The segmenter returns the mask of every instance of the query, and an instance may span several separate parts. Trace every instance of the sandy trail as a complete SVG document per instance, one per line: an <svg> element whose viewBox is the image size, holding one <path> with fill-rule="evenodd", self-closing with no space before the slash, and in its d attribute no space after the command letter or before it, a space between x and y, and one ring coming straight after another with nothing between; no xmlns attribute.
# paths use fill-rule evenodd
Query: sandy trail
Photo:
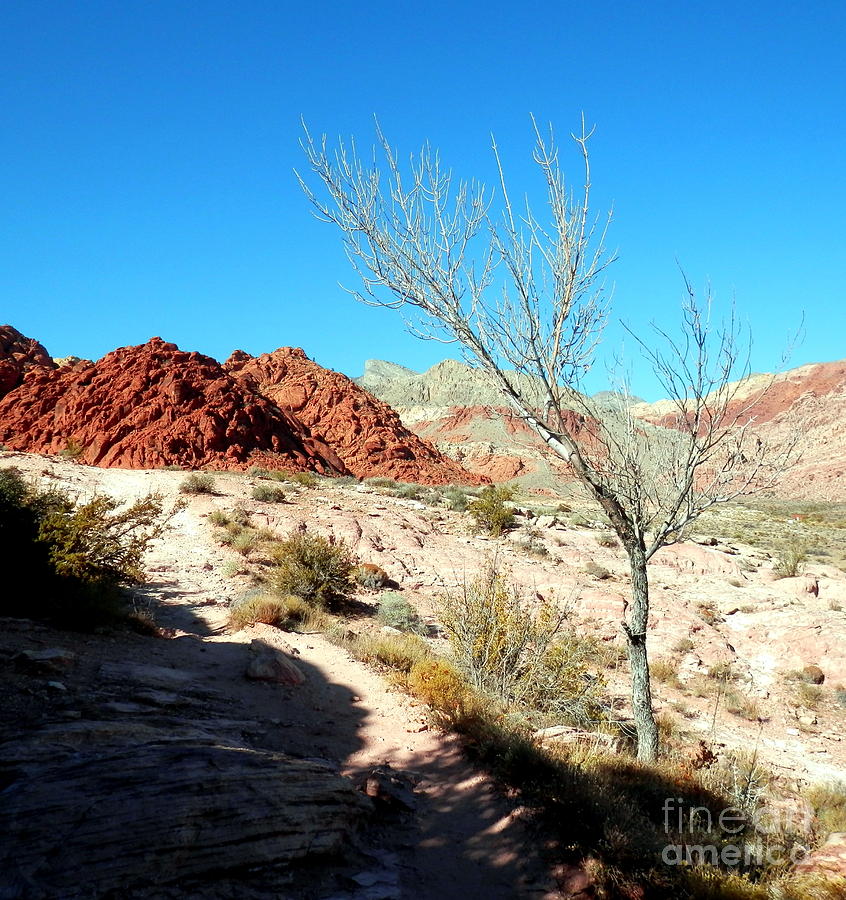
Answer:
<svg viewBox="0 0 846 900"><path fill-rule="evenodd" d="M315 493L303 491L282 508L248 501L248 487L243 476L223 473L215 476L219 495L191 497L146 559L147 582L138 592L155 606L157 623L175 633L172 639L139 649L135 641L122 649L121 660L180 668L221 695L221 711L250 723L253 746L336 762L342 772L357 779L382 764L414 777L417 809L408 816L395 818L363 836L364 871L352 874L349 890L332 890L332 899L474 897L499 898L560 896L537 850L540 839L522 809L465 759L455 738L428 728L425 709L320 634L295 634L260 625L233 632L228 626L228 603L246 588L245 578L226 578L220 573L234 554L214 541L207 517L212 508L231 509L237 501L246 505L258 520L290 530L300 521L312 522L318 512L332 517L331 504ZM84 497L98 491L129 500L155 490L169 503L176 500L184 473L99 470L28 458L22 467ZM255 638L289 652L306 675L306 684L293 688L247 681L243 676L247 647ZM360 545L380 544L373 522L383 519L384 503L357 530ZM410 566L418 542L411 536L401 549ZM338 522L336 531L348 532L348 523Z"/></svg>

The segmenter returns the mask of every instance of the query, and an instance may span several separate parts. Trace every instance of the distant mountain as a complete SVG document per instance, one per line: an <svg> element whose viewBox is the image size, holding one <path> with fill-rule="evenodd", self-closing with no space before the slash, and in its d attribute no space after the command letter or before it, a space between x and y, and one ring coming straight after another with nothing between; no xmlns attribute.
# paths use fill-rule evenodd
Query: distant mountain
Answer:
<svg viewBox="0 0 846 900"><path fill-rule="evenodd" d="M508 408L500 394L478 369L447 359L420 375L395 364L372 361L367 366L393 375L382 380L371 379L368 389L395 408L407 426L471 470L499 480L516 479L529 488L548 489L568 476L558 460L548 458L540 441ZM752 409L756 433L782 447L795 434L801 435L801 459L784 476L776 493L797 499L846 501L846 361L805 365L778 375L752 375L741 383L736 400L746 403L769 384L769 388ZM640 397L630 397L633 414L657 426L671 426L673 406L666 400L646 404ZM592 396L591 401L600 404L617 401L620 395L606 390ZM529 379L525 385L530 392L533 386ZM543 405L538 391L536 406Z"/></svg>
<svg viewBox="0 0 846 900"><path fill-rule="evenodd" d="M600 391L592 395L592 399L601 403L609 403L619 401L623 396L620 392L612 391ZM630 395L626 398L629 405L642 404L647 402L635 395Z"/></svg>
<svg viewBox="0 0 846 900"><path fill-rule="evenodd" d="M377 395L380 390L393 381L406 379L419 375L416 371L395 363L376 359L370 359L365 362L364 373L360 376L352 380L361 387Z"/></svg>

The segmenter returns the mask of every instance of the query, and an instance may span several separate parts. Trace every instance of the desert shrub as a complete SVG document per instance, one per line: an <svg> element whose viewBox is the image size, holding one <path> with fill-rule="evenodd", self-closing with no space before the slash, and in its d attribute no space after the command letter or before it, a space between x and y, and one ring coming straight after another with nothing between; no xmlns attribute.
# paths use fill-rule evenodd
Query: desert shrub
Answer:
<svg viewBox="0 0 846 900"><path fill-rule="evenodd" d="M842 708L846 708L846 689L841 685L835 686L835 700L838 705Z"/></svg>
<svg viewBox="0 0 846 900"><path fill-rule="evenodd" d="M214 479L211 474L200 472L192 472L180 485L180 492L187 494L211 494L215 493L215 486Z"/></svg>
<svg viewBox="0 0 846 900"><path fill-rule="evenodd" d="M677 662L671 659L661 658L657 658L649 662L649 668L651 676L660 683L676 688L680 688L681 684L678 677L678 666Z"/></svg>
<svg viewBox="0 0 846 900"><path fill-rule="evenodd" d="M405 631L420 634L426 634L426 627L415 609L407 600L397 593L389 592L382 596L378 606L377 617L384 624Z"/></svg>
<svg viewBox="0 0 846 900"><path fill-rule="evenodd" d="M224 578L233 578L241 574L245 574L247 570L244 562L237 560L228 560L221 566L221 573Z"/></svg>
<svg viewBox="0 0 846 900"><path fill-rule="evenodd" d="M475 530L485 532L493 536L499 536L505 531L512 527L514 523L514 516L512 508L506 505L514 496L513 489L505 485L501 486L490 485L485 487L478 496L468 504L467 509L475 524Z"/></svg>
<svg viewBox="0 0 846 900"><path fill-rule="evenodd" d="M385 488L393 490L397 489L399 486L399 482L391 478L383 477L373 477L365 480L365 484L372 487L379 488Z"/></svg>
<svg viewBox="0 0 846 900"><path fill-rule="evenodd" d="M287 630L294 630L309 620L313 610L302 598L291 595L279 596L266 593L248 595L231 607L229 619L232 628L240 629L252 624L261 623Z"/></svg>
<svg viewBox="0 0 846 900"><path fill-rule="evenodd" d="M294 594L314 605L331 609L340 606L353 589L352 575L354 560L345 543L300 530L277 544L273 552L275 571L272 576L272 582L276 590L283 594Z"/></svg>
<svg viewBox="0 0 846 900"><path fill-rule="evenodd" d="M312 488L316 487L318 483L318 479L316 475L310 472L294 472L296 473L285 474L283 479L306 488Z"/></svg>
<svg viewBox="0 0 846 900"><path fill-rule="evenodd" d="M279 503L285 501L285 493L283 489L277 486L269 485L256 485L252 490L251 495L253 499L262 502Z"/></svg>
<svg viewBox="0 0 846 900"><path fill-rule="evenodd" d="M519 549L527 555L537 558L546 558L550 555L550 551L543 542L534 537L530 536L525 539L515 541L515 547Z"/></svg>
<svg viewBox="0 0 846 900"><path fill-rule="evenodd" d="M728 712L751 721L759 721L763 716L761 708L757 701L753 698L734 690L727 690L725 694L725 705Z"/></svg>
<svg viewBox="0 0 846 900"><path fill-rule="evenodd" d="M0 614L50 620L71 627L87 628L125 617L131 605L121 589L142 579L141 560L150 543L162 533L167 521L160 496L150 495L125 508L114 498L102 495L77 505L70 497L54 489L40 491L27 485L17 470L7 469L0 472L0 564L8 579L27 585L26 591L6 590L0 600Z"/></svg>
<svg viewBox="0 0 846 900"><path fill-rule="evenodd" d="M810 709L816 709L822 700L824 695L824 689L817 685L803 681L798 683L796 692L799 700L802 705Z"/></svg>
<svg viewBox="0 0 846 900"><path fill-rule="evenodd" d="M780 547L776 555L773 571L777 578L794 577L801 573L807 559L808 549L807 545L796 537L792 537Z"/></svg>
<svg viewBox="0 0 846 900"><path fill-rule="evenodd" d="M361 563L354 568L353 575L356 583L365 588L371 590L379 590L389 584L391 580L387 573L378 565L371 563Z"/></svg>
<svg viewBox="0 0 846 900"><path fill-rule="evenodd" d="M264 467L253 465L247 471L247 475L254 478L265 479L270 479L274 476L271 471Z"/></svg>
<svg viewBox="0 0 846 900"><path fill-rule="evenodd" d="M690 638L682 638L672 648L674 652L683 654L693 650L696 645Z"/></svg>
<svg viewBox="0 0 846 900"><path fill-rule="evenodd" d="M60 451L58 455L64 459L77 460L81 458L84 452L85 447L72 437L67 440L65 448Z"/></svg>
<svg viewBox="0 0 846 900"><path fill-rule="evenodd" d="M846 782L831 782L824 784L816 785L807 792L806 798L810 803L814 811L815 825L814 829L818 838L823 839L833 832L846 832Z"/></svg>
<svg viewBox="0 0 846 900"><path fill-rule="evenodd" d="M455 485L451 485L440 489L440 493L443 501L449 509L459 512L463 512L467 510L469 505L471 495L469 495L467 490Z"/></svg>
<svg viewBox="0 0 846 900"><path fill-rule="evenodd" d="M435 658L417 661L412 667L407 678L407 689L416 697L429 706L445 721L450 724L456 724L464 720L477 704L476 699L460 673L447 661Z"/></svg>
<svg viewBox="0 0 846 900"><path fill-rule="evenodd" d="M604 533L597 536L597 544L605 548L614 548L618 546L618 540L612 533Z"/></svg>
<svg viewBox="0 0 846 900"><path fill-rule="evenodd" d="M258 533L253 529L245 528L235 535L231 545L235 550L245 557L249 555L251 551L255 549L259 542Z"/></svg>
<svg viewBox="0 0 846 900"><path fill-rule="evenodd" d="M464 672L474 688L515 706L584 725L597 719L602 680L589 674L589 665L596 656L596 643L580 638L568 625L566 613L558 609L553 602L543 599L533 608L523 601L517 586L511 583L508 572L498 572L496 560L491 560L473 581L465 581L460 593L445 593L440 600L439 616L450 642L457 667Z"/></svg>
<svg viewBox="0 0 846 900"><path fill-rule="evenodd" d="M740 676L731 661L717 662L708 668L707 677L712 680L726 683L738 681Z"/></svg>
<svg viewBox="0 0 846 900"><path fill-rule="evenodd" d="M608 569L592 560L588 560L585 564L583 568L586 574L598 580L605 580L611 577L611 573Z"/></svg>
<svg viewBox="0 0 846 900"><path fill-rule="evenodd" d="M215 509L209 515L209 520L214 526L224 527L228 525L231 520L228 514L222 510Z"/></svg>
<svg viewBox="0 0 846 900"><path fill-rule="evenodd" d="M230 511L229 516L230 523L236 526L244 527L250 525L250 514L243 506L236 506Z"/></svg>
<svg viewBox="0 0 846 900"><path fill-rule="evenodd" d="M367 662L378 663L404 673L410 672L414 665L427 658L430 652L427 644L418 636L411 634L376 633L358 636L351 649L357 657Z"/></svg>

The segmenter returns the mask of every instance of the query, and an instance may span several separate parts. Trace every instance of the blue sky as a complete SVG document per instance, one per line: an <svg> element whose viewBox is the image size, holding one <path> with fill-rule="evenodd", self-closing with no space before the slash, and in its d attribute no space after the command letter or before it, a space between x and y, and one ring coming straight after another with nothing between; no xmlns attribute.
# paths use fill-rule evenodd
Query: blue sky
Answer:
<svg viewBox="0 0 846 900"><path fill-rule="evenodd" d="M284 345L301 346L321 364L355 376L367 357L381 357L423 370L446 355L443 347L410 339L396 314L357 305L337 284L356 285L336 232L314 220L291 171L301 166L299 116L316 132L350 136L369 146L374 113L398 148L408 153L428 139L460 176L494 179L489 133L497 136L513 190L533 195L541 188L531 162L530 111L565 134L577 127L582 109L597 128L591 155L597 210L613 204L615 315L642 332L652 320L674 323L682 290L676 259L697 288L710 281L720 304L735 303L755 333L753 366L771 370L804 311L805 337L790 365L844 358L844 236L846 221L846 10L836 2L582 3L305 3L154 0L7 0L0 7L0 104L6 120L0 136L0 318L44 343L53 355L92 356L157 335L223 360L236 347L255 354ZM633 360L633 390L650 398L660 393L650 371ZM616 351L624 333L612 323L604 347ZM564 167L577 174L578 157L567 151ZM603 388L601 362L590 387Z"/></svg>

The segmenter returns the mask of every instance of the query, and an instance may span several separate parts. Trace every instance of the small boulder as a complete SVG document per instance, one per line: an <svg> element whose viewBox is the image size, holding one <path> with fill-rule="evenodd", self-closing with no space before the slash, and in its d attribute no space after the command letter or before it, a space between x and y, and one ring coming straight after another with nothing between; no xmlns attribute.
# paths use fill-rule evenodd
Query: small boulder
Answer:
<svg viewBox="0 0 846 900"><path fill-rule="evenodd" d="M815 665L807 665L802 670L802 680L807 683L818 685L822 684L825 680L825 675L819 666Z"/></svg>
<svg viewBox="0 0 846 900"><path fill-rule="evenodd" d="M27 666L38 671L49 673L58 672L71 666L76 660L76 654L64 648L55 647L43 650L25 650L20 653L18 658Z"/></svg>
<svg viewBox="0 0 846 900"><path fill-rule="evenodd" d="M293 662L287 654L258 639L254 639L250 646L250 658L245 671L246 678L277 683L290 686L296 686L305 682L305 675Z"/></svg>

